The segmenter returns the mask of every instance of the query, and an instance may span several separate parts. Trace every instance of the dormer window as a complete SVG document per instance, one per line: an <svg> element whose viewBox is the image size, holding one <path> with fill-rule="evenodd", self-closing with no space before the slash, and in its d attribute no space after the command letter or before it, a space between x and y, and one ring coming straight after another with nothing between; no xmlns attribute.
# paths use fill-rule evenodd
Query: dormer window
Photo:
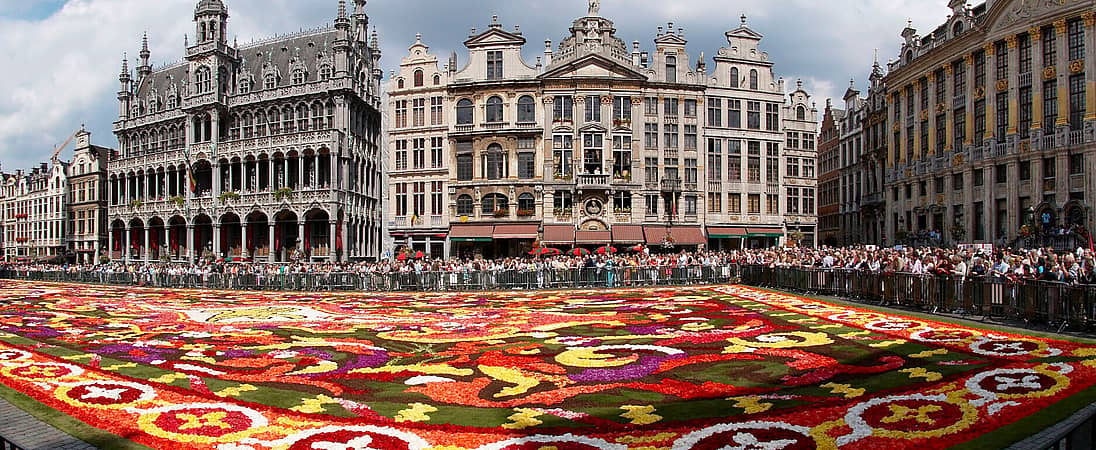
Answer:
<svg viewBox="0 0 1096 450"><path fill-rule="evenodd" d="M170 93L167 98L167 109L173 109L177 108L178 104L177 98L175 94L174 93Z"/></svg>
<svg viewBox="0 0 1096 450"><path fill-rule="evenodd" d="M250 79L245 79L240 82L238 89L238 94L249 94L251 90L252 82Z"/></svg>
<svg viewBox="0 0 1096 450"><path fill-rule="evenodd" d="M435 74L433 78L433 85L437 86L441 84L441 80L440 75Z"/></svg>
<svg viewBox="0 0 1096 450"><path fill-rule="evenodd" d="M268 74L264 76L264 89L270 90L275 88L277 83L276 82L277 80L275 74Z"/></svg>
<svg viewBox="0 0 1096 450"><path fill-rule="evenodd" d="M676 57L672 56L667 56L665 65L666 67L666 81L674 84L677 80L677 70Z"/></svg>
<svg viewBox="0 0 1096 450"><path fill-rule="evenodd" d="M332 69L330 65L324 64L326 65L321 66L319 72L319 78L321 81L325 81L329 80L332 76Z"/></svg>
<svg viewBox="0 0 1096 450"><path fill-rule="evenodd" d="M957 37L961 35L964 31L964 23L960 20L955 23L953 27L953 37Z"/></svg>
<svg viewBox="0 0 1096 450"><path fill-rule="evenodd" d="M420 87L424 86L424 74L421 69L414 72L414 87Z"/></svg>
<svg viewBox="0 0 1096 450"><path fill-rule="evenodd" d="M401 79L397 79L397 89L404 89L405 87L405 83L404 79L400 78Z"/></svg>
<svg viewBox="0 0 1096 450"><path fill-rule="evenodd" d="M295 85L304 84L306 80L306 73L302 68L298 68L293 70L292 75L292 83Z"/></svg>
<svg viewBox="0 0 1096 450"><path fill-rule="evenodd" d="M501 80L503 77L503 58L502 51L487 51L487 80Z"/></svg>

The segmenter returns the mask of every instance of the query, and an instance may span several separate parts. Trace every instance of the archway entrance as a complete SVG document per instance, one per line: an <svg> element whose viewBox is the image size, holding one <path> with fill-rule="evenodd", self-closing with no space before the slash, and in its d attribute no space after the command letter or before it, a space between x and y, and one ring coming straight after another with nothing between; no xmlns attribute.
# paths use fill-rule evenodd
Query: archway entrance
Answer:
<svg viewBox="0 0 1096 450"><path fill-rule="evenodd" d="M174 216L169 220L168 239L168 248L170 252L171 260L176 261L185 260L187 253L186 230L186 220L180 216Z"/></svg>
<svg viewBox="0 0 1096 450"><path fill-rule="evenodd" d="M271 251L269 233L270 227L268 217L263 212L254 212L247 216L247 230L246 243L245 247L247 256L255 260L263 260L268 259Z"/></svg>
<svg viewBox="0 0 1096 450"><path fill-rule="evenodd" d="M292 211L285 210L278 214L275 219L275 242L276 262L288 262L297 258L298 243L300 234L298 220L298 216Z"/></svg>
<svg viewBox="0 0 1096 450"><path fill-rule="evenodd" d="M163 220L157 217L155 217L149 220L149 261L159 261L164 256L168 254L165 250L164 246L165 232L165 228Z"/></svg>
<svg viewBox="0 0 1096 450"><path fill-rule="evenodd" d="M201 261L213 259L213 232L212 221L209 216L204 214L197 216L194 220L194 236L195 254Z"/></svg>
<svg viewBox="0 0 1096 450"><path fill-rule="evenodd" d="M330 243L330 216L326 211L319 209L315 209L306 213L305 234L304 248L310 261L326 260L330 258L332 250Z"/></svg>
<svg viewBox="0 0 1096 450"><path fill-rule="evenodd" d="M226 213L221 217L220 236L220 254L216 256L223 258L243 256L242 233L241 222L239 216L233 213Z"/></svg>

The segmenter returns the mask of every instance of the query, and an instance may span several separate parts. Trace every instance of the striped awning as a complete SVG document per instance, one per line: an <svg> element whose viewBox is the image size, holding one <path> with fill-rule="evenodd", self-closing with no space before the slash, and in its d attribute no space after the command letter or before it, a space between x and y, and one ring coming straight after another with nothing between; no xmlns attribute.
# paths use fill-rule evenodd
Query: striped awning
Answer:
<svg viewBox="0 0 1096 450"><path fill-rule="evenodd" d="M612 235L612 242L620 244L639 244L645 242L643 227L639 225L614 225L611 231Z"/></svg>
<svg viewBox="0 0 1096 450"><path fill-rule="evenodd" d="M495 226L487 224L455 224L451 226L449 237L452 242L491 242Z"/></svg>
<svg viewBox="0 0 1096 450"><path fill-rule="evenodd" d="M605 245L609 244L612 238L610 231L578 231L576 234L576 243L581 245L584 244L590 244Z"/></svg>
<svg viewBox="0 0 1096 450"><path fill-rule="evenodd" d="M644 232L647 243L653 245L661 244L668 235L675 245L700 245L706 243L706 238L703 229L699 226L677 226L669 227L661 225L648 225L644 227Z"/></svg>
<svg viewBox="0 0 1096 450"><path fill-rule="evenodd" d="M708 232L708 237L712 239L746 238L749 234L747 228L737 227L715 226L710 226L707 228Z"/></svg>
<svg viewBox="0 0 1096 450"><path fill-rule="evenodd" d="M494 226L493 239L526 239L533 240L537 239L539 226L538 224L502 224Z"/></svg>
<svg viewBox="0 0 1096 450"><path fill-rule="evenodd" d="M779 227L750 227L748 230L750 237L780 237L784 236L783 229Z"/></svg>
<svg viewBox="0 0 1096 450"><path fill-rule="evenodd" d="M542 243L549 245L557 244L574 245L576 232L574 225L544 225L544 234L542 239Z"/></svg>

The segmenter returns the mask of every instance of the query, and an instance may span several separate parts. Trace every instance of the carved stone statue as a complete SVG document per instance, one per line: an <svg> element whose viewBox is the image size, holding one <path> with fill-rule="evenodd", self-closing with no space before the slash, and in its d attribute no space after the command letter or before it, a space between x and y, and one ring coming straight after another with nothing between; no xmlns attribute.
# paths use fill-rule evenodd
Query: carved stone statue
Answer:
<svg viewBox="0 0 1096 450"><path fill-rule="evenodd" d="M598 16L600 8L600 0L589 0L589 16Z"/></svg>

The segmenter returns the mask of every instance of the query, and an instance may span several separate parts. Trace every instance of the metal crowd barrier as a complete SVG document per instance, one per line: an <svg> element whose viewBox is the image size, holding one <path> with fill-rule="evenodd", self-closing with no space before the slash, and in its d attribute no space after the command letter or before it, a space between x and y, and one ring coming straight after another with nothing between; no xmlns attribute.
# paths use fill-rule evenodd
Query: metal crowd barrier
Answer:
<svg viewBox="0 0 1096 450"><path fill-rule="evenodd" d="M877 304L917 309L929 312L1001 318L1048 325L1059 329L1088 330L1096 329L1096 285L1076 285L1064 283L1031 280L1011 281L991 277L936 275L922 275L907 273L890 274L856 270L799 268L778 268L763 266L749 265L740 267L742 284L813 294L838 296Z"/></svg>
<svg viewBox="0 0 1096 450"><path fill-rule="evenodd" d="M537 270L514 269L478 271L363 273L345 272L321 273L172 274L160 273L118 272L32 271L14 269L0 270L0 278L38 281L181 288L280 291L405 291L412 292L435 291L472 291L566 289L724 284L736 281L738 277L737 266L723 265L719 266L618 267L604 268L547 269Z"/></svg>

